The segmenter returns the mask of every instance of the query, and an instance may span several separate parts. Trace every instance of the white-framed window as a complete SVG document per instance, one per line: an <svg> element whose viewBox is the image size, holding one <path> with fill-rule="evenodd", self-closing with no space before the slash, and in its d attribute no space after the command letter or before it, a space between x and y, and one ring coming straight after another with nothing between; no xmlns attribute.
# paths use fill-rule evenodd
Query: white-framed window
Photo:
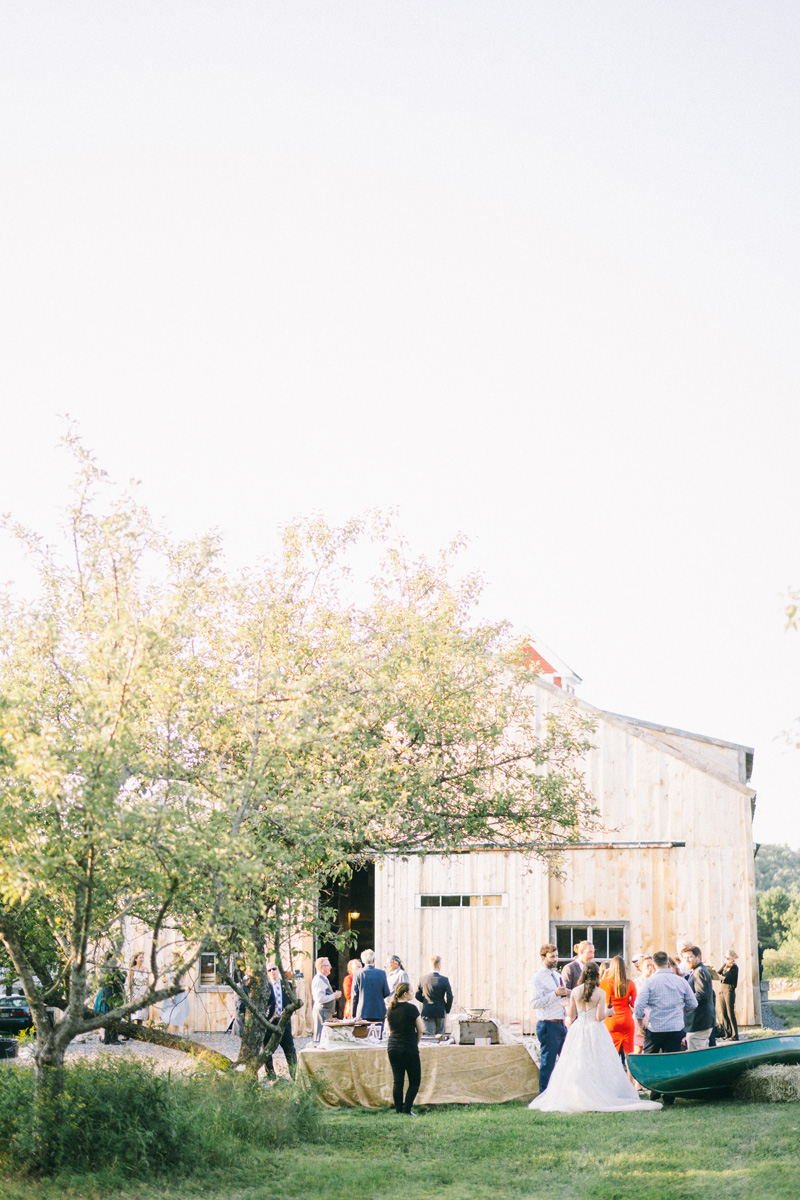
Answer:
<svg viewBox="0 0 800 1200"><path fill-rule="evenodd" d="M416 899L416 908L443 908L447 909L460 908L508 908L508 893L436 894L417 894Z"/></svg>
<svg viewBox="0 0 800 1200"><path fill-rule="evenodd" d="M581 941L589 941L594 945L596 961L605 962L620 954L627 963L630 954L629 935L629 922L621 921L587 923L571 922L551 922L551 941L557 946L559 966L564 965L575 957L574 946Z"/></svg>
<svg viewBox="0 0 800 1200"><path fill-rule="evenodd" d="M199 971L199 986L216 988L221 986L221 979L217 968L216 953L206 952L200 954Z"/></svg>

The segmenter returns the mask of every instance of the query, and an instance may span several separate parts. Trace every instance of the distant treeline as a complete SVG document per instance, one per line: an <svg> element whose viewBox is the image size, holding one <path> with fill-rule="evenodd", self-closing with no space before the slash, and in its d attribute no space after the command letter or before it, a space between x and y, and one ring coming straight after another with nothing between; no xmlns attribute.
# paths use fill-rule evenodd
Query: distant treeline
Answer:
<svg viewBox="0 0 800 1200"><path fill-rule="evenodd" d="M786 977L800 979L800 852L790 849L788 845L761 844L755 859L755 873L757 896L758 936L764 948L764 975L768 978Z"/></svg>
<svg viewBox="0 0 800 1200"><path fill-rule="evenodd" d="M761 844L755 858L755 882L757 891L761 892L777 887L787 890L794 887L800 890L800 851L790 849L789 845Z"/></svg>

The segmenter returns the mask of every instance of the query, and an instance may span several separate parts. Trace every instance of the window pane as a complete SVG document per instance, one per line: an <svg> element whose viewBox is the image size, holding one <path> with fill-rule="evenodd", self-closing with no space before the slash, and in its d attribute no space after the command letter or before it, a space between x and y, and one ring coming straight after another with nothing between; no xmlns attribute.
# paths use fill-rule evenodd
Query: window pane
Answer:
<svg viewBox="0 0 800 1200"><path fill-rule="evenodd" d="M593 926L591 939L595 948L595 957L599 960L606 960L608 957L608 931L607 927L599 926Z"/></svg>
<svg viewBox="0 0 800 1200"><path fill-rule="evenodd" d="M443 895L441 898L441 907L461 907L461 895Z"/></svg>
<svg viewBox="0 0 800 1200"><path fill-rule="evenodd" d="M462 906L467 907L471 907L476 905L480 905L480 896L462 895Z"/></svg>
<svg viewBox="0 0 800 1200"><path fill-rule="evenodd" d="M558 951L559 960L566 961L572 957L572 943L571 936L572 932L569 927L558 927L556 930L556 943Z"/></svg>
<svg viewBox="0 0 800 1200"><path fill-rule="evenodd" d="M440 896L436 895L421 895L420 899L421 903L421 907L436 907L440 906Z"/></svg>
<svg viewBox="0 0 800 1200"><path fill-rule="evenodd" d="M483 895L482 901L484 906L502 906L502 895Z"/></svg>
<svg viewBox="0 0 800 1200"><path fill-rule="evenodd" d="M609 952L609 956L613 957L617 955L624 956L624 929L621 927L610 927L608 931Z"/></svg>
<svg viewBox="0 0 800 1200"><path fill-rule="evenodd" d="M571 936L570 958L574 956L574 946L582 941L589 940L589 931L588 927L572 927Z"/></svg>

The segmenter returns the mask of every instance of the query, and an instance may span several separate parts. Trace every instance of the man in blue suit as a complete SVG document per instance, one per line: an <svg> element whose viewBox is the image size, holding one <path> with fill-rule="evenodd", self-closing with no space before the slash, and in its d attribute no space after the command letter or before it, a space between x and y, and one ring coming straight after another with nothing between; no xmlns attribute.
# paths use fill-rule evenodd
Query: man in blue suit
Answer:
<svg viewBox="0 0 800 1200"><path fill-rule="evenodd" d="M374 966L375 954L372 949L367 949L360 956L365 968L356 975L352 986L351 1009L354 1017L372 1021L384 1021L386 1013L385 999L390 993L386 972Z"/></svg>

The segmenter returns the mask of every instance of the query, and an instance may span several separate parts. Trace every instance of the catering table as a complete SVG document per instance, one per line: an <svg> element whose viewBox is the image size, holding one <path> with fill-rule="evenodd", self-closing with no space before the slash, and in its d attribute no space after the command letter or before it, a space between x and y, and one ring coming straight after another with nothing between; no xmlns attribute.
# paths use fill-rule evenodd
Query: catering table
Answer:
<svg viewBox="0 0 800 1200"><path fill-rule="evenodd" d="M456 1103L501 1103L515 1099L529 1101L538 1093L538 1069L524 1046L516 1044L482 1046L444 1045L420 1047L422 1081L417 1101L420 1105ZM298 1056L298 1081L313 1080L320 1085L320 1098L327 1106L383 1107L392 1104L392 1075L385 1046L364 1045L331 1049L303 1049Z"/></svg>

